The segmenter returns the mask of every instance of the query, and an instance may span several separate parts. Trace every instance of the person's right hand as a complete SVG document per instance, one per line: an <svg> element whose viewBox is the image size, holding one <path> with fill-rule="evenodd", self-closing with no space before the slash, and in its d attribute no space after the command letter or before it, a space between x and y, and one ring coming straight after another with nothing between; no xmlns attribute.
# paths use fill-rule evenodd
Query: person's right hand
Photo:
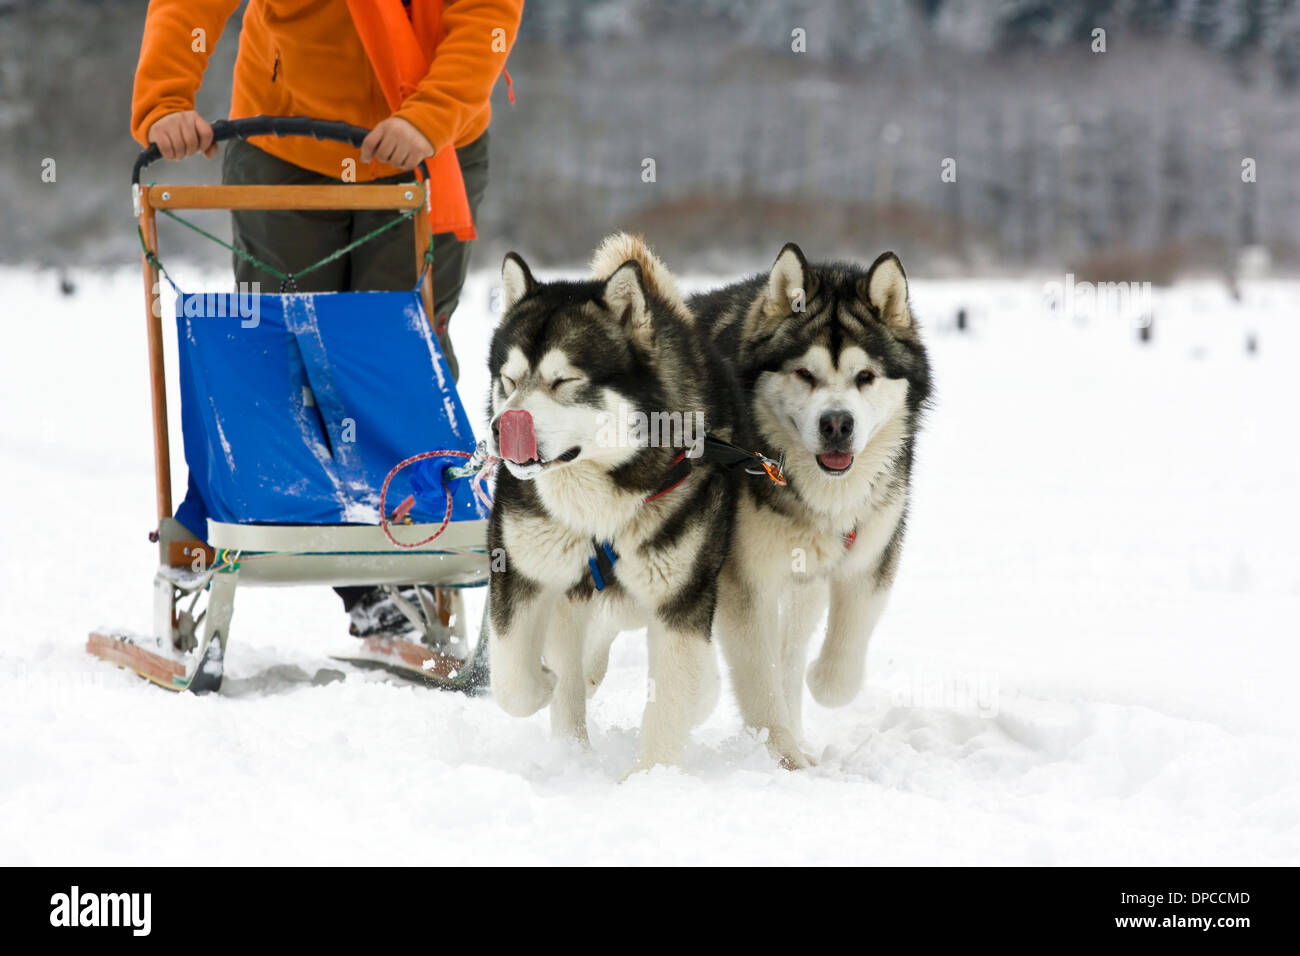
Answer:
<svg viewBox="0 0 1300 956"><path fill-rule="evenodd" d="M213 140L212 126L196 111L190 110L167 114L153 123L147 134L148 141L157 144L162 156L169 160L178 160L201 151L208 159L216 155L217 147Z"/></svg>

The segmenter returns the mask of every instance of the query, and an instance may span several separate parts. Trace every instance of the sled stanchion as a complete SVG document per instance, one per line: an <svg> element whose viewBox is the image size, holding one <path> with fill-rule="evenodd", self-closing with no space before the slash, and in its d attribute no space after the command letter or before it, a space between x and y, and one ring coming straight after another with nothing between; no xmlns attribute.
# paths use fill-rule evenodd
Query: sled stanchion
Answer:
<svg viewBox="0 0 1300 956"><path fill-rule="evenodd" d="M159 523L172 516L172 503L165 371L162 335L160 273L156 264L158 247L156 214L150 202L147 190L139 190L139 225L145 248L142 252L150 377L157 509Z"/></svg>
<svg viewBox="0 0 1300 956"><path fill-rule="evenodd" d="M434 303L432 269L432 262L427 260L431 251L431 238L427 206L421 196L421 206L414 217L416 264L416 268L420 283L420 291L428 321L437 333L438 319L434 311Z"/></svg>

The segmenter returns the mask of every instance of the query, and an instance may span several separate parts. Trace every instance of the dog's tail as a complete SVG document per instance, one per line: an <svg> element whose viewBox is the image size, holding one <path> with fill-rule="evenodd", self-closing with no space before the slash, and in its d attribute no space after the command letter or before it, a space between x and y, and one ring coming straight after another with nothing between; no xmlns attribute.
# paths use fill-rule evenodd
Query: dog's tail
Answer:
<svg viewBox="0 0 1300 956"><path fill-rule="evenodd" d="M592 278L606 279L627 261L634 260L640 265L647 292L661 300L688 322L693 322L693 316L678 288L676 281L669 270L647 245L642 237L620 232L608 236L595 251L591 263Z"/></svg>

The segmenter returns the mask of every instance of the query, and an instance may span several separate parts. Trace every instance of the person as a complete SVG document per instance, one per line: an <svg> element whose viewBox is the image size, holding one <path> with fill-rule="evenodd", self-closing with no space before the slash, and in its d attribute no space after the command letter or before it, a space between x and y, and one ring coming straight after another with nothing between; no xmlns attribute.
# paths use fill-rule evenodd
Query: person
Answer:
<svg viewBox="0 0 1300 956"><path fill-rule="evenodd" d="M348 123L371 130L360 147L299 137L228 141L222 158L221 177L224 184L318 184L344 182L409 182L422 160L429 163L433 244L434 327L454 377L458 368L447 329L464 284L477 210L487 186L490 96L517 34L524 0L250 0L244 14L231 94L231 118L261 115L302 115ZM217 155L211 125L194 107L210 54L240 0L150 0L133 90L131 132L142 145L156 144L165 159ZM386 211L233 211L234 244L282 273L293 273L375 229L394 214ZM415 288L417 273L410 229L391 229L295 282L294 292L387 291ZM400 636L412 628L395 602L378 587L338 587L355 636ZM235 280L277 292L280 280L235 255Z"/></svg>

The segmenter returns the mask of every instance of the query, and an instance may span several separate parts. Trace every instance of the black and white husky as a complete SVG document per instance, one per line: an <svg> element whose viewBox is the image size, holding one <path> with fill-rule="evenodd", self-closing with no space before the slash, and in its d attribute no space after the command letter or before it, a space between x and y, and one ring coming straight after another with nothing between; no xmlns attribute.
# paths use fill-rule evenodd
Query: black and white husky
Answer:
<svg viewBox="0 0 1300 956"><path fill-rule="evenodd" d="M769 273L689 300L690 309L736 368L747 402L738 440L784 458L788 487L753 481L742 484L731 554L720 582L716 627L746 724L768 730L768 747L785 767L803 767L811 763L801 746L801 695L806 646L829 602L828 626L819 656L806 675L815 700L830 707L848 703L862 686L868 639L885 606L895 576L903 538L916 429L931 388L929 364L909 304L907 280L897 256L886 252L868 270L851 264L811 265L796 245L786 245Z"/></svg>
<svg viewBox="0 0 1300 956"><path fill-rule="evenodd" d="M716 701L717 669L710 637L720 572L731 538L737 474L697 456L704 433L728 440L741 403L733 373L698 329L670 273L640 240L621 234L610 237L595 254L590 280L538 282L520 256L508 254L502 272L504 314L490 347L492 452L503 461L488 533L494 568L490 584L490 654L494 696L508 713L525 717L550 702L553 730L586 741L586 693L602 676L609 638L616 630L648 625L650 682L636 769L680 761L691 730Z"/></svg>

